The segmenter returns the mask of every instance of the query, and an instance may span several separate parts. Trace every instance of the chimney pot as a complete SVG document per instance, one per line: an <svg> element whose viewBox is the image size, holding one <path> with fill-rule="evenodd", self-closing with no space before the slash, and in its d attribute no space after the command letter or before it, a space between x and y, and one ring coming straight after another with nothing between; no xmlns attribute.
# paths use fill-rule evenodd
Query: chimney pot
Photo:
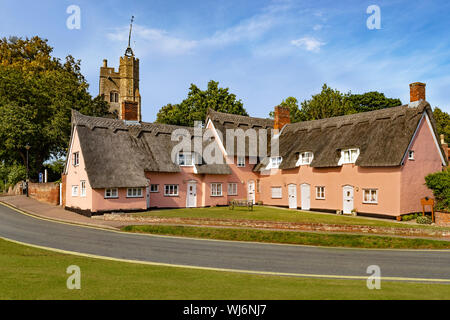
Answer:
<svg viewBox="0 0 450 320"><path fill-rule="evenodd" d="M410 83L410 101L411 103L416 102L423 100L426 100L426 84L420 82Z"/></svg>
<svg viewBox="0 0 450 320"><path fill-rule="evenodd" d="M104 59L103 62L103 67L106 68L107 66L107 59Z"/></svg>

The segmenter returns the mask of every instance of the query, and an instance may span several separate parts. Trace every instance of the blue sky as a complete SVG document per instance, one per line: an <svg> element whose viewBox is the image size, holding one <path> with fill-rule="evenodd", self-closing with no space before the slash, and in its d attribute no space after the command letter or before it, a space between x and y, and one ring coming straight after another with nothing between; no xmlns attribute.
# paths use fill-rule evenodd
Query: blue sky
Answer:
<svg viewBox="0 0 450 320"><path fill-rule="evenodd" d="M69 54L82 60L82 71L89 83L92 95L98 95L98 75L102 60L106 58L110 66L118 67L119 56L123 54L127 45L128 26L131 15L136 16L132 42L133 51L140 60L141 76L140 89L143 105L143 121L154 121L158 110L167 103L177 103L186 97L190 84L194 83L201 88L206 88L207 82L212 79L227 87L241 99L250 115L264 117L285 98L293 96L301 101L320 91L323 82L343 92L361 93L375 90L400 99L405 103L409 102L409 83L419 81L427 83L427 100L433 105L450 112L450 19L450 1L417 0L325 1L275 0L241 1L229 0L179 1L165 0L139 1L47 1L22 1L0 0L0 36L29 36L38 35L49 40L55 55L62 58ZM66 26L67 15L66 10L69 5L78 5L81 9L81 30L69 30ZM378 5L381 10L381 30L369 30L365 24L369 16L366 12L369 5Z"/></svg>

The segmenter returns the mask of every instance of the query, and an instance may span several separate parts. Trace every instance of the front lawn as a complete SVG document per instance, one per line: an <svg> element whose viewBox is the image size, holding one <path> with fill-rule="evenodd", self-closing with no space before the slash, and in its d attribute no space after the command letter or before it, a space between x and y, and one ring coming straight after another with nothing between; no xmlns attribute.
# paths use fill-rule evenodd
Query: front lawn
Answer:
<svg viewBox="0 0 450 320"><path fill-rule="evenodd" d="M189 237L210 239L243 241L305 245L336 247L365 248L370 248L385 249L389 248L400 249L450 249L450 241L440 241L425 239L408 238L381 236L365 235L339 234L314 233L310 232L278 231L247 229L220 228L200 227L174 226L146 225L140 225L138 226L127 226L122 228L123 231L141 233Z"/></svg>
<svg viewBox="0 0 450 320"><path fill-rule="evenodd" d="M252 220L301 223L312 223L335 224L387 227L402 228L433 228L443 230L450 230L450 228L420 225L377 219L373 219L361 217L344 216L340 216L333 214L328 214L312 212L298 211L294 211L278 208L259 206L255 206L253 211L249 211L245 208L237 208L231 210L226 207L198 208L188 208L164 210L157 210L136 214L138 216L180 218L200 218L223 219L246 220Z"/></svg>
<svg viewBox="0 0 450 320"><path fill-rule="evenodd" d="M331 280L285 277L252 275L228 272L197 270L187 268L165 267L119 262L68 255L11 243L0 239L0 299L176 299L219 299L223 300L236 299L315 299L319 300L330 299L450 299L450 286L442 284L430 284L381 281L381 290L367 290L366 280ZM69 265L78 265L81 270L81 290L67 290L66 283L68 276L66 270Z"/></svg>

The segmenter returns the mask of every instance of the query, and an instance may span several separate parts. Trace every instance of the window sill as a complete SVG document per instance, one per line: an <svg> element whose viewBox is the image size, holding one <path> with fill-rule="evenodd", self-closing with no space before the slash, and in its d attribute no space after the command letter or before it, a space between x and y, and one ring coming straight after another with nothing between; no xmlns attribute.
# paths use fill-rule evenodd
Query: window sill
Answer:
<svg viewBox="0 0 450 320"><path fill-rule="evenodd" d="M117 197L104 197L104 199L119 199L118 195Z"/></svg>
<svg viewBox="0 0 450 320"><path fill-rule="evenodd" d="M325 198L317 198L314 200L319 200L323 201L327 199Z"/></svg>
<svg viewBox="0 0 450 320"><path fill-rule="evenodd" d="M125 198L130 199L134 199L145 198L142 196L128 196Z"/></svg>
<svg viewBox="0 0 450 320"><path fill-rule="evenodd" d="M378 205L378 202L363 202L363 204L372 205Z"/></svg>
<svg viewBox="0 0 450 320"><path fill-rule="evenodd" d="M179 195L164 195L164 197L179 197Z"/></svg>
<svg viewBox="0 0 450 320"><path fill-rule="evenodd" d="M212 195L209 197L223 197L223 195Z"/></svg>

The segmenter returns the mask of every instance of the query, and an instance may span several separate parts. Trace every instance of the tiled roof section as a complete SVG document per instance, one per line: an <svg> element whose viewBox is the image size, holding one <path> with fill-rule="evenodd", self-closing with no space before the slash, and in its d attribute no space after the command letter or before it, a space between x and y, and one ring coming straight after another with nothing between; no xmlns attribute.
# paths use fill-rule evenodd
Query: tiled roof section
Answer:
<svg viewBox="0 0 450 320"><path fill-rule="evenodd" d="M160 172L173 173L180 172L180 167L172 161L171 155L173 147L180 142L171 140L172 132L177 129L187 130L193 137L194 133L194 128L162 124L125 122L121 120L85 116L76 111L72 111L72 125L77 130L85 162L90 184L94 188L123 187L142 187L147 185L147 180L144 172ZM211 174L225 174L226 170L225 166L229 168L227 164L215 166L215 165L206 164L200 166L199 174L206 169Z"/></svg>

